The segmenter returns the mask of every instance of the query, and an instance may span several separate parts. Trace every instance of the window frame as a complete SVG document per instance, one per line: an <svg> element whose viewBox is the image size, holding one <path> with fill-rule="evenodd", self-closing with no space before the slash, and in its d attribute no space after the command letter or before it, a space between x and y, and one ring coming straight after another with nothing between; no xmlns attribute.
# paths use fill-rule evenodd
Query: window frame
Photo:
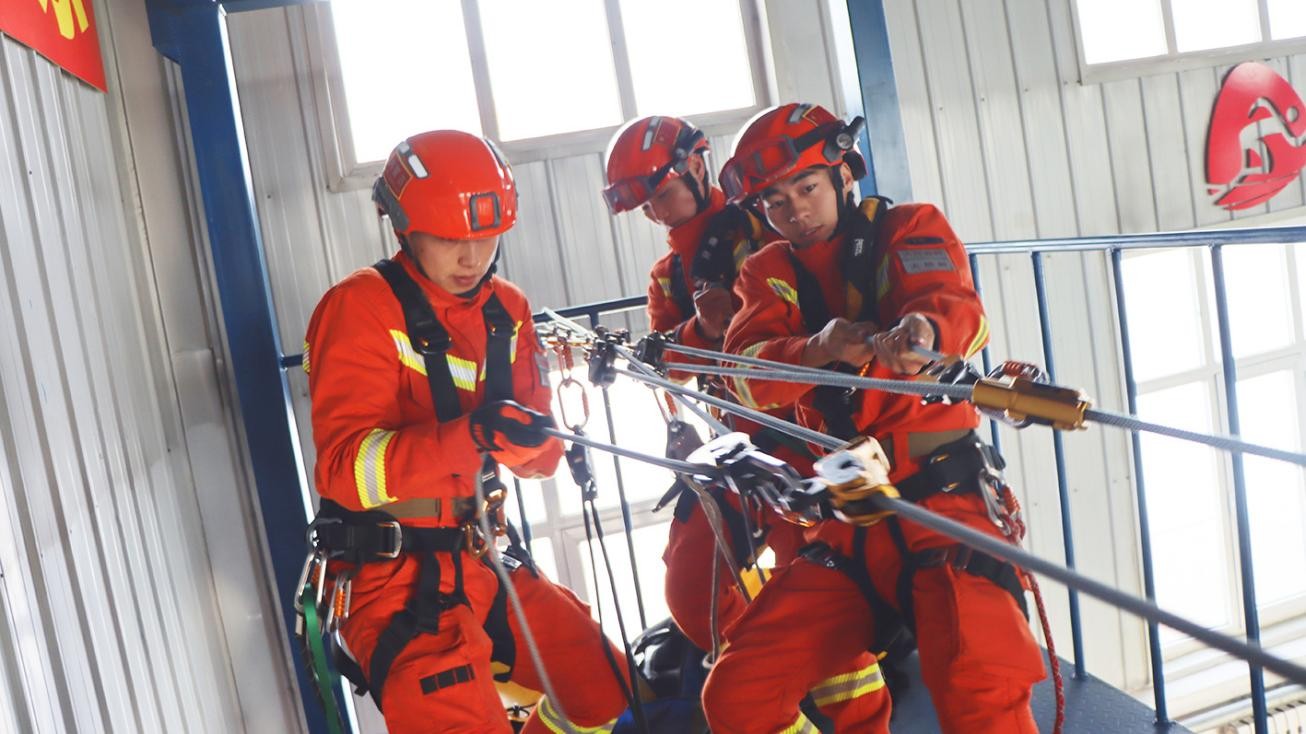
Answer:
<svg viewBox="0 0 1306 734"><path fill-rule="evenodd" d="M1270 38L1268 0L1257 0L1259 23L1262 40L1248 44L1195 51L1181 52L1177 50L1171 0L1160 0L1167 50L1164 54L1148 57L1090 64L1086 60L1082 25L1079 18L1081 4L1089 0L1072 0L1071 18L1080 83L1084 85L1096 84L1193 69L1224 65L1237 62L1278 57L1306 52L1306 36L1274 40Z"/></svg>
<svg viewBox="0 0 1306 734"><path fill-rule="evenodd" d="M313 3L303 6L305 15L308 67L322 144L327 190L341 192L368 188L382 169L384 161L358 161L354 151L337 42L328 3ZM603 152L618 125L501 142L479 10L478 0L460 0L483 135L495 141L510 161L517 164L548 159ZM759 0L738 0L755 99L753 106L685 116L709 136L733 134L744 121L772 104L773 72L765 16ZM612 45L613 61L623 122L638 116L632 77L621 18L620 0L602 0Z"/></svg>
<svg viewBox="0 0 1306 734"><path fill-rule="evenodd" d="M1198 306L1203 322L1210 326L1202 331L1202 363L1196 367L1139 381L1137 386L1138 396L1184 384L1199 383L1211 398L1212 422L1219 433L1228 425L1222 364L1214 316L1214 285L1205 248L1186 248L1194 266L1192 271L1199 300ZM1306 398L1306 318L1302 311L1303 286L1297 279L1298 259L1306 256L1306 245L1285 243L1289 301L1292 309L1290 316L1291 339L1288 344L1265 351L1237 357L1235 363L1239 381L1286 370L1292 375L1299 402ZM1245 612L1242 605L1241 587L1242 579L1238 556L1237 531L1234 518L1233 469L1230 455L1220 455L1218 487L1224 512L1220 519L1222 542L1227 552L1227 587L1222 590L1231 604L1230 622L1215 629L1237 636L1245 633ZM1269 603L1258 597L1258 611L1263 635L1273 635L1277 628L1300 623L1306 616L1306 593ZM1166 663L1185 667L1182 661L1200 657L1206 646L1188 637L1166 644L1162 653ZM1299 412L1299 433L1306 441L1306 412ZM1126 260L1153 252L1144 250L1126 254Z"/></svg>

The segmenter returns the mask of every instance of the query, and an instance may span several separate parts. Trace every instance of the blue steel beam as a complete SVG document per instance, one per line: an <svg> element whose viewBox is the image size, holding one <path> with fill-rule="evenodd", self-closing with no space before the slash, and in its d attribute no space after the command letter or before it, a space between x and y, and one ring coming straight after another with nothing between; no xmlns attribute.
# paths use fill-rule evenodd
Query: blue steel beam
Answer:
<svg viewBox="0 0 1306 734"><path fill-rule="evenodd" d="M1243 453L1235 451L1230 454L1233 479L1235 514L1245 629L1249 642L1260 644L1260 622L1253 570L1254 566ZM1221 352L1227 427L1230 435L1240 436L1240 420L1237 390L1236 360L1233 350L1228 300L1225 285L1222 245L1215 245L1209 251L1216 305L1217 322ZM1267 702L1263 668L1249 664L1249 672L1255 734L1268 734Z"/></svg>
<svg viewBox="0 0 1306 734"><path fill-rule="evenodd" d="M1072 529L1070 499L1062 431L1054 431L1052 435L1066 566L1072 570L1076 569L1075 553ZM1055 383L1056 377L1053 355L1049 309L1044 275L1042 253L1036 252L1031 256L1044 355L1045 368L1050 380ZM1086 678L1082 625L1078 591L1068 588L1068 602L1071 626L1072 645L1075 668L1075 678L1082 680Z"/></svg>
<svg viewBox="0 0 1306 734"><path fill-rule="evenodd" d="M1144 590L1147 600L1155 601L1155 584L1150 529L1140 432L1131 430L1131 444L1136 493ZM1134 371L1123 277L1122 252L1113 248L1110 252L1126 391L1127 409L1130 415L1137 415L1137 401L1138 389ZM1164 664L1158 623L1149 620L1147 625L1156 717L1159 725L1169 724L1168 708L1165 690Z"/></svg>
<svg viewBox="0 0 1306 734"><path fill-rule="evenodd" d="M156 48L180 66L214 269L245 433L259 499L278 600L287 632L294 627L293 597L305 551L304 534L307 524L301 457L288 382L281 366L279 335L263 250L223 8L215 2L151 2L148 7L152 37ZM302 665L295 665L302 705L310 732L327 732L327 722ZM285 636L285 651L290 653L289 635Z"/></svg>
<svg viewBox="0 0 1306 734"><path fill-rule="evenodd" d="M847 5L864 112L867 122L861 143L866 155L868 174L862 182L863 193L876 193L898 201L911 201L911 184L902 123L891 55L885 11L882 0L848 0Z"/></svg>

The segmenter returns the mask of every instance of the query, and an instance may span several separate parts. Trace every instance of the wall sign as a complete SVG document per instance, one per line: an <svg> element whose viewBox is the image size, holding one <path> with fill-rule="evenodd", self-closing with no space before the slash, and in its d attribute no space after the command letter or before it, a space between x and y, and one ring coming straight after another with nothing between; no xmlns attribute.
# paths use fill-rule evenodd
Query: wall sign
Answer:
<svg viewBox="0 0 1306 734"><path fill-rule="evenodd" d="M103 91L106 89L104 70L95 22L90 0L0 0L0 32L30 47L78 78Z"/></svg>

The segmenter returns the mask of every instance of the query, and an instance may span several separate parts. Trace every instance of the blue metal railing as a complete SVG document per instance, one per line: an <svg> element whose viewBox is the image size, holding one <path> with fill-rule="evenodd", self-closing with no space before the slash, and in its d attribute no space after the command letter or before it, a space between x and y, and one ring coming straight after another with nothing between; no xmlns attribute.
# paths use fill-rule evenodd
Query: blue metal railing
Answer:
<svg viewBox="0 0 1306 734"><path fill-rule="evenodd" d="M1055 377L1052 328L1042 257L1050 253L1097 251L1109 254L1128 411L1136 415L1138 395L1123 284L1123 253L1133 250L1203 247L1210 252L1221 348L1225 405L1230 434L1239 434L1236 392L1236 367L1232 347L1221 250L1227 246L1250 244L1306 244L1306 227L1255 229L985 243L968 247L976 288L980 290L979 257L1018 254L1029 255L1033 273L1045 365L1049 374ZM1246 634L1252 641L1260 640L1259 617L1255 596L1251 536L1242 454L1232 455L1232 466L1241 588ZM1155 573L1140 436L1132 431L1131 443L1144 591L1148 599L1155 600ZM1073 569L1075 556L1065 459L1061 433L1053 433L1053 445L1066 564ZM1170 723L1165 686L1164 658L1157 624L1147 623L1149 655L1157 724L1163 728ZM588 319L590 325L597 325L601 316L642 306L647 299L637 296L558 309L563 316ZM1068 597L1076 678L1086 676L1081 615L1076 592L1070 591ZM1253 715L1257 734L1267 733L1266 692L1261 668L1249 666ZM638 592L638 564L630 534L630 509L622 490L620 462L614 457L631 565ZM997 426L992 424L992 438L996 447L999 441ZM988 348L982 354L986 371L990 366ZM611 410L604 395L610 430L612 426ZM536 321L548 320L543 314L536 315Z"/></svg>

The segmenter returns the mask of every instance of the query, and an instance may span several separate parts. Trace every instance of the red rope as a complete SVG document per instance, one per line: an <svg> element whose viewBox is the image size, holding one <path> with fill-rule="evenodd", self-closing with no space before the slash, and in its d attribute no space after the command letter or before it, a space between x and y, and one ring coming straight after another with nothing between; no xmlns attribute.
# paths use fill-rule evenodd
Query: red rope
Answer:
<svg viewBox="0 0 1306 734"><path fill-rule="evenodd" d="M1054 685L1056 707L1053 734L1062 734L1065 717L1065 702L1064 685L1060 666L1041 589L1035 577L1022 569L1021 572L1033 594L1049 655L1049 662ZM1009 540L1019 545L1024 537L1026 528L1021 517L1021 511L1019 503L1010 487L1003 485L1001 495L1002 501L1010 524Z"/></svg>

